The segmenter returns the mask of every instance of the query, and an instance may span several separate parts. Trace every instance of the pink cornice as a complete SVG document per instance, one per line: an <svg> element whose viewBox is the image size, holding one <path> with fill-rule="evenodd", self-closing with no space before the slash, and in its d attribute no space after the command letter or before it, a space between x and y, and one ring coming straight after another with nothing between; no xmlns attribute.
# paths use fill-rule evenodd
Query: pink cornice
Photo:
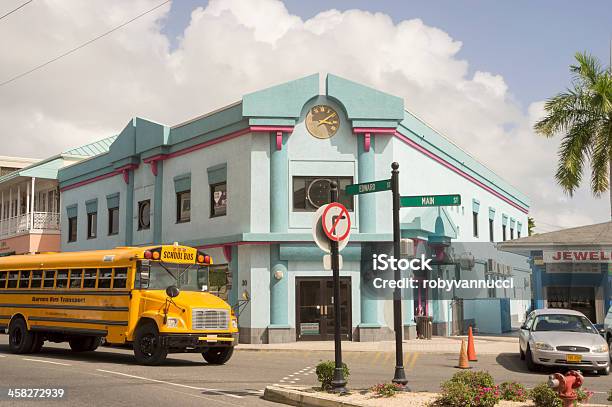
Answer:
<svg viewBox="0 0 612 407"><path fill-rule="evenodd" d="M528 210L522 207L498 192L456 167L426 149L402 134L398 132L395 132L395 136L402 141L437 162L451 170L459 175L475 184L524 213L527 214Z"/></svg>
<svg viewBox="0 0 612 407"><path fill-rule="evenodd" d="M129 172L139 167L137 164L128 164L106 174L100 175L93 178L75 183L62 188L59 190L62 192L82 186L119 175L121 174L125 182L128 183L129 181Z"/></svg>
<svg viewBox="0 0 612 407"><path fill-rule="evenodd" d="M393 128L365 128L355 127L357 128L353 128L353 133L357 134L361 133L380 134L395 134L397 129Z"/></svg>
<svg viewBox="0 0 612 407"><path fill-rule="evenodd" d="M250 130L253 132L289 132L289 133L293 131L293 126L250 126Z"/></svg>

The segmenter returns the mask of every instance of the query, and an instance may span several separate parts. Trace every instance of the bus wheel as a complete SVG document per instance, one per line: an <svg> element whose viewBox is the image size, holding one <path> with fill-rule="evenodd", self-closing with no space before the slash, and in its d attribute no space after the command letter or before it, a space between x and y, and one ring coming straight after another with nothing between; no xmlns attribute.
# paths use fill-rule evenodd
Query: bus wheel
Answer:
<svg viewBox="0 0 612 407"><path fill-rule="evenodd" d="M27 326L25 320L19 317L12 320L9 327L9 348L12 353L21 354L28 353L32 350L34 339L34 334L27 330Z"/></svg>
<svg viewBox="0 0 612 407"><path fill-rule="evenodd" d="M214 364L218 365L225 364L231 357L233 353L234 347L223 347L221 348L211 348L207 351L202 353L205 360L210 364Z"/></svg>
<svg viewBox="0 0 612 407"><path fill-rule="evenodd" d="M166 358L169 350L161 344L158 330L154 323L145 323L136 329L133 348L135 357L138 363L146 365L160 365Z"/></svg>
<svg viewBox="0 0 612 407"><path fill-rule="evenodd" d="M100 338L93 336L87 336L85 337L79 337L73 338L69 340L69 344L73 352L86 352L93 351L97 349L100 343Z"/></svg>
<svg viewBox="0 0 612 407"><path fill-rule="evenodd" d="M32 346L30 353L38 353L42 350L44 343L44 339L42 335L43 334L37 333L34 336L34 338Z"/></svg>

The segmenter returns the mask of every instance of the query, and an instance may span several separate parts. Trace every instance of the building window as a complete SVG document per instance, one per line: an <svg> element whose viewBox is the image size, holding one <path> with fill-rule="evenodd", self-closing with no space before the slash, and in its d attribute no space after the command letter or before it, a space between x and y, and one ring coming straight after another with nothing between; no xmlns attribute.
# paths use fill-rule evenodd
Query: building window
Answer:
<svg viewBox="0 0 612 407"><path fill-rule="evenodd" d="M118 234L119 230L119 208L117 207L115 208L109 208L108 211L108 235L114 235Z"/></svg>
<svg viewBox="0 0 612 407"><path fill-rule="evenodd" d="M76 242L77 238L77 216L68 218L68 242Z"/></svg>
<svg viewBox="0 0 612 407"><path fill-rule="evenodd" d="M87 216L87 238L90 239L96 238L97 234L97 212L92 212L94 213L88 213Z"/></svg>
<svg viewBox="0 0 612 407"><path fill-rule="evenodd" d="M145 230L150 229L150 200L145 200L138 203L138 230Z"/></svg>
<svg viewBox="0 0 612 407"><path fill-rule="evenodd" d="M510 240L513 240L514 238L514 229L512 228L510 228Z"/></svg>
<svg viewBox="0 0 612 407"><path fill-rule="evenodd" d="M176 193L177 201L177 207L176 222L179 223L190 222L190 190L185 191Z"/></svg>
<svg viewBox="0 0 612 407"><path fill-rule="evenodd" d="M314 212L321 206L330 202L330 183L332 180L338 182L339 197L338 201L346 207L349 211L353 211L354 205L354 200L352 195L345 194L345 187L353 183L353 177L318 177L296 176L293 179L293 210L303 212Z"/></svg>
<svg viewBox="0 0 612 407"><path fill-rule="evenodd" d="M478 232L478 214L477 212L473 212L473 235L474 237L478 237L479 233Z"/></svg>
<svg viewBox="0 0 612 407"><path fill-rule="evenodd" d="M502 240L505 241L506 241L506 225L502 225Z"/></svg>
<svg viewBox="0 0 612 407"><path fill-rule="evenodd" d="M211 212L210 217L224 216L227 212L227 191L226 182L222 182L210 186L211 196Z"/></svg>
<svg viewBox="0 0 612 407"><path fill-rule="evenodd" d="M489 238L490 242L494 242L494 221L493 219L489 219Z"/></svg>
<svg viewBox="0 0 612 407"><path fill-rule="evenodd" d="M517 232L517 238L521 238L521 232L519 229Z"/></svg>

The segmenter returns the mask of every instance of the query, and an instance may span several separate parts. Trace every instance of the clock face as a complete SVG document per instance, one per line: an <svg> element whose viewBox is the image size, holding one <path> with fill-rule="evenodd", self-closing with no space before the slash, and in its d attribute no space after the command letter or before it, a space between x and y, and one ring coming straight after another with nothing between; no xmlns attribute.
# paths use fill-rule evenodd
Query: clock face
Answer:
<svg viewBox="0 0 612 407"><path fill-rule="evenodd" d="M332 137L339 130L340 120L338 114L333 108L325 105L316 105L310 109L306 116L306 126L309 133L318 138L325 139Z"/></svg>

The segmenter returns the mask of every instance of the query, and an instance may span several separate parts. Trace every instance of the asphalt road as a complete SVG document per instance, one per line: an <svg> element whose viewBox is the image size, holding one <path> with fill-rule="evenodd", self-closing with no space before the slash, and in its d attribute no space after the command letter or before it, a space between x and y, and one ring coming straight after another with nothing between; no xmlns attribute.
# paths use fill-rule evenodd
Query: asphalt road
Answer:
<svg viewBox="0 0 612 407"><path fill-rule="evenodd" d="M135 365L131 349L101 347L95 352L77 354L70 351L66 344L47 344L40 355L13 355L8 352L7 335L0 335L0 389L5 394L8 388L60 388L65 390L65 396L61 400L44 402L36 401L10 400L4 395L0 396L0 406L39 406L43 405L96 406L145 405L151 407L160 405L201 406L279 406L261 399L265 386L276 383L312 386L317 384L314 369L319 360L333 359L333 352L267 351L236 351L228 364L221 366L208 365L199 354L171 354L164 365L156 367ZM406 371L411 389L419 391L437 391L440 382L454 374L457 359L456 355L406 353ZM349 386L353 388L366 388L380 382L390 381L393 375L394 357L393 352L379 353L348 352L343 356L350 369ZM546 380L550 372L528 373L516 354L502 354L498 356L483 356L473 365L475 369L490 371L497 381L516 380L530 387ZM612 378L587 374L585 387L596 392L593 402L606 403L605 392L612 387Z"/></svg>

